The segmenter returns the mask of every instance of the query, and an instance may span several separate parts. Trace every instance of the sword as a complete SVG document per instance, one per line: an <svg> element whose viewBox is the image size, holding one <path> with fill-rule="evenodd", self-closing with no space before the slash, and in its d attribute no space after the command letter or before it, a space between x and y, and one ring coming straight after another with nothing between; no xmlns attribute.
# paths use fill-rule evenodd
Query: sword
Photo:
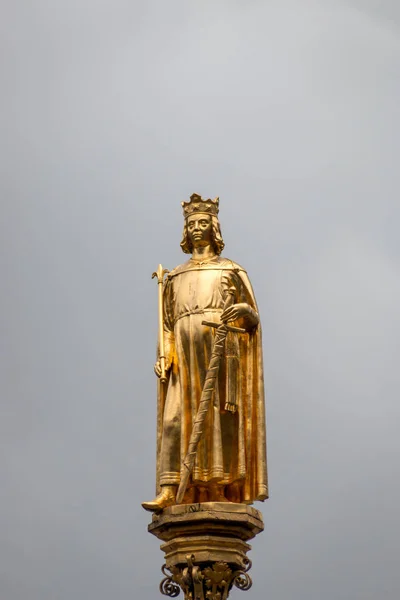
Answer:
<svg viewBox="0 0 400 600"><path fill-rule="evenodd" d="M165 359L164 336L164 318L163 295L163 291L164 277L169 271L163 268L161 264L159 264L157 271L152 274L152 278L157 277L158 281L158 309L159 331L159 357L161 370L161 374L160 379L161 383L165 383L167 380L165 366Z"/></svg>
<svg viewBox="0 0 400 600"><path fill-rule="evenodd" d="M218 323L206 321L202 321L203 325L216 328L216 333L212 353L201 396L198 411L196 416L191 434L187 453L181 467L181 479L176 498L177 504L181 503L187 487L190 476L192 472L196 456L198 445L203 433L203 425L209 409L213 395L221 361L224 351L226 338L229 331L240 333L246 333L246 329L231 326L224 323ZM225 301L224 310L234 302L234 290L228 290L228 295Z"/></svg>

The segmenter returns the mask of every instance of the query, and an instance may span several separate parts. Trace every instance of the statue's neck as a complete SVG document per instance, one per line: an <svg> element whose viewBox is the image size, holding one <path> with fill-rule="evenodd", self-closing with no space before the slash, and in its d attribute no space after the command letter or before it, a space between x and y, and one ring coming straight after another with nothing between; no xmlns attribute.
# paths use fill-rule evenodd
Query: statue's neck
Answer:
<svg viewBox="0 0 400 600"><path fill-rule="evenodd" d="M211 245L206 245L208 246L201 246L193 248L193 251L192 256L193 260L202 261L210 260L211 259L216 256L216 255L215 251Z"/></svg>

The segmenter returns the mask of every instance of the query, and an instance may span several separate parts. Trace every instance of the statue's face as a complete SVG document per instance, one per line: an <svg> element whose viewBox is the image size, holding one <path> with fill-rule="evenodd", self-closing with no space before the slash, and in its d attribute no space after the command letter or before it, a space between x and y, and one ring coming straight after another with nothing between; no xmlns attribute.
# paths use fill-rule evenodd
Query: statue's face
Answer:
<svg viewBox="0 0 400 600"><path fill-rule="evenodd" d="M212 240L212 220L210 216L205 214L194 214L188 218L187 223L187 229L190 240L193 247L205 246L211 244Z"/></svg>

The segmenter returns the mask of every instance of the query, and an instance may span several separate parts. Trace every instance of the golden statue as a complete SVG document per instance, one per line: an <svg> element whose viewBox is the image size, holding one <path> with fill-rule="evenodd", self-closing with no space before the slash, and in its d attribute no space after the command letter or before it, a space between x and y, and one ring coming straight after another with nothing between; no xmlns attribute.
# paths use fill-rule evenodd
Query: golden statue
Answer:
<svg viewBox="0 0 400 600"><path fill-rule="evenodd" d="M230 502L247 504L268 499L266 456L266 440L261 329L256 301L246 272L239 264L221 256L224 245L218 218L219 199L206 200L194 193L188 202L182 202L185 223L181 245L183 252L193 255L188 261L168 273L160 265L157 274L160 292L159 337L159 358L154 368L158 377L157 498L141 505L147 510L158 512L171 505L210 502Z"/></svg>

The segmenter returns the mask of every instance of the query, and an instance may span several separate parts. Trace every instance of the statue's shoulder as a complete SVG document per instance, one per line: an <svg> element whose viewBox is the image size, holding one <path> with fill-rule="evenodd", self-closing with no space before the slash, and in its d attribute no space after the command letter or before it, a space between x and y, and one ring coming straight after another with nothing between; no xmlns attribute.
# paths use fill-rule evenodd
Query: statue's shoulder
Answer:
<svg viewBox="0 0 400 600"><path fill-rule="evenodd" d="M190 269L191 264L190 260L186 261L186 262L179 265L172 270L168 273L168 278L171 278Z"/></svg>
<svg viewBox="0 0 400 600"><path fill-rule="evenodd" d="M243 266L228 258L224 257L220 257L220 262L221 268L228 269L237 272L246 272L246 271Z"/></svg>

